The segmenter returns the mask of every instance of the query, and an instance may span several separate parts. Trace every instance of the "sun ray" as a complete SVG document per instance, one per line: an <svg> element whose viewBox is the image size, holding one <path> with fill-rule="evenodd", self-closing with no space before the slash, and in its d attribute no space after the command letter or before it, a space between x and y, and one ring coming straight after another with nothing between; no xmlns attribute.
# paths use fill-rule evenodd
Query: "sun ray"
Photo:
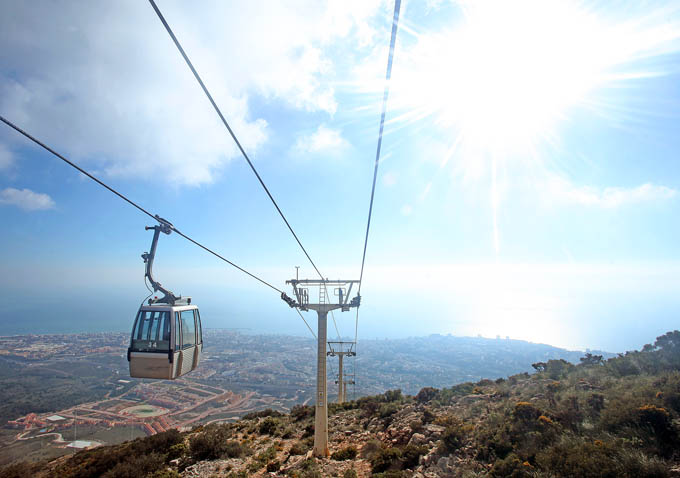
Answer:
<svg viewBox="0 0 680 478"><path fill-rule="evenodd" d="M629 101L639 84L678 71L669 55L680 53L680 3L669 1L657 6L626 3L626 9L595 1L587 4L579 0L461 0L456 2L460 15L448 26L435 31L426 31L411 23L404 30L408 35L399 42L391 85L389 126L393 132L408 128L430 129L439 133L450 145L442 154L438 170L449 167L464 180L490 178L494 252L500 254L499 217L502 199L499 189L498 169L521 168L526 172L536 171L536 177L548 178L557 161L545 152L561 150L560 125L569 121L576 110L586 111L620 127L641 121L641 111ZM354 88L364 94L377 94L385 84L377 78L358 80ZM433 186L431 180L421 197L427 196ZM568 156L578 158L578 152L569 152Z"/></svg>

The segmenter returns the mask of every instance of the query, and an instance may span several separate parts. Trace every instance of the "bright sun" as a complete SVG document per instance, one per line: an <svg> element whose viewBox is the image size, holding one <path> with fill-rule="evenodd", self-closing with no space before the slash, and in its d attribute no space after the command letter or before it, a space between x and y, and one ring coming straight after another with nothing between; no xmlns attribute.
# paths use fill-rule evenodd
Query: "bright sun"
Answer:
<svg viewBox="0 0 680 478"><path fill-rule="evenodd" d="M595 10L587 10L580 2L564 0L523 0L512 2L501 0L476 0L462 3L463 21L451 30L435 34L416 34L416 44L397 53L402 66L394 75L393 91L397 109L404 112L401 119L415 120L432 115L440 126L455 129L466 144L498 154L532 149L538 141L549 139L556 121L565 116L572 105L589 103L588 93L605 84L653 75L653 71L631 71L630 62L659 53L658 48L678 39L678 32L660 16L639 16L633 21L605 22Z"/></svg>

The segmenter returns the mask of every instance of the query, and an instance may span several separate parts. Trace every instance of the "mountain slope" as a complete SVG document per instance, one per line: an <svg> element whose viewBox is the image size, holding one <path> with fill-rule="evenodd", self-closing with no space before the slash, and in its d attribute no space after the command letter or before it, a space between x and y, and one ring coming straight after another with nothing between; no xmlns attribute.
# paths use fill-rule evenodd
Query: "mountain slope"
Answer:
<svg viewBox="0 0 680 478"><path fill-rule="evenodd" d="M15 465L0 472L2 478L23 476L81 478L97 476L127 478L282 476L305 478L325 476L432 477L586 477L660 478L680 475L680 332L674 331L658 338L654 345L603 362L599 356L587 355L578 366L559 359L534 364L537 374L521 374L493 381L487 380L441 389L425 388L412 397L395 390L340 405L329 405L331 450L334 454L328 459L311 458L313 407L296 406L287 416L274 411L255 412L232 424L203 426L186 433L172 431L111 447L101 447L39 465Z"/></svg>

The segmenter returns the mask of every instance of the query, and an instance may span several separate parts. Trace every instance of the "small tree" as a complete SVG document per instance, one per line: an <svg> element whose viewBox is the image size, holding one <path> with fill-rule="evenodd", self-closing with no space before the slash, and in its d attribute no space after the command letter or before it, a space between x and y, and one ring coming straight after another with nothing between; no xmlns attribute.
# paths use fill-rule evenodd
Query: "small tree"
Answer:
<svg viewBox="0 0 680 478"><path fill-rule="evenodd" d="M601 355L594 355L591 353L585 353L587 354L579 359L582 365L586 366L597 365L601 365L603 362L603 356Z"/></svg>
<svg viewBox="0 0 680 478"><path fill-rule="evenodd" d="M674 353L680 351L680 331L676 330L675 331L669 332L657 338L654 344L656 347L664 351Z"/></svg>
<svg viewBox="0 0 680 478"><path fill-rule="evenodd" d="M418 403L426 403L431 401L437 396L439 392L436 388L430 387L423 387L418 393L415 398Z"/></svg>
<svg viewBox="0 0 680 478"><path fill-rule="evenodd" d="M533 363L532 366L537 372L542 372L546 370L547 364L544 362L536 362L538 363Z"/></svg>

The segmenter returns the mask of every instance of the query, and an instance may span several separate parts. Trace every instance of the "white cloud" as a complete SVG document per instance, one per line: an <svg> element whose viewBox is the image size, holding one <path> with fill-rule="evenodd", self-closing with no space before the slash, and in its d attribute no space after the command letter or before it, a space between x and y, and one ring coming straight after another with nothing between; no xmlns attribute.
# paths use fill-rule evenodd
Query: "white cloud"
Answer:
<svg viewBox="0 0 680 478"><path fill-rule="evenodd" d="M14 158L13 154L4 144L0 143L0 171L7 170L12 166L14 162Z"/></svg>
<svg viewBox="0 0 680 478"><path fill-rule="evenodd" d="M297 140L293 148L294 152L299 154L312 153L327 153L336 154L349 146L348 141L342 137L340 130L332 129L322 124L318 128L314 133L307 135L300 136Z"/></svg>
<svg viewBox="0 0 680 478"><path fill-rule="evenodd" d="M600 189L587 186L576 186L561 178L552 178L548 183L548 193L556 200L564 202L610 209L632 204L647 202L654 202L672 199L678 194L677 190L669 187L647 183L632 188L608 187Z"/></svg>
<svg viewBox="0 0 680 478"><path fill-rule="evenodd" d="M210 182L239 153L149 5L138 2L95 3L38 1L29 3L4 1L0 7L0 109L8 118L73 159L113 176L168 179L173 183L194 185ZM309 0L294 5L283 2L202 2L200 9L186 2L162 1L159 5L245 149L254 155L269 136L268 123L263 117L254 117L248 102L255 94L304 111L334 113L337 107L333 85L336 77L334 60L343 60L338 50L353 49L372 39L372 17L382 9L380 0L323 3ZM26 144L17 135L1 135L18 144Z"/></svg>
<svg viewBox="0 0 680 478"><path fill-rule="evenodd" d="M24 210L28 211L45 210L55 208L55 203L49 195L42 193L37 193L29 189L24 189L6 188L0 192L0 204L7 205L12 205Z"/></svg>

